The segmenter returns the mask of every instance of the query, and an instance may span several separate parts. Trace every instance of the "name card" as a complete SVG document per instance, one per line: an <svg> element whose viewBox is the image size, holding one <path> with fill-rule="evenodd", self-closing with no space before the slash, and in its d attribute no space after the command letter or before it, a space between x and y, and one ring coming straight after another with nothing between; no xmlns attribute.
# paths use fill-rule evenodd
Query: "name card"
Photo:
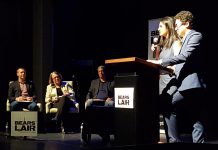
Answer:
<svg viewBox="0 0 218 150"><path fill-rule="evenodd" d="M127 88L123 87L125 88L115 88L115 108L128 108L133 109L134 107L134 88L132 87L125 87Z"/></svg>

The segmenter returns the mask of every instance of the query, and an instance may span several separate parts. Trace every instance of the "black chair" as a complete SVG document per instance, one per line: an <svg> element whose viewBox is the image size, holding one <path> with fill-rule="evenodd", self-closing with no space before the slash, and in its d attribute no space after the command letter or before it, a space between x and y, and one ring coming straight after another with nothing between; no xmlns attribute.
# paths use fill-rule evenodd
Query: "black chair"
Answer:
<svg viewBox="0 0 218 150"><path fill-rule="evenodd" d="M114 112L115 108L114 107L96 106L91 106L93 107L89 107L84 111L83 122L81 125L81 143L84 144L90 144L91 142L91 136L92 134L107 135L113 135L114 133Z"/></svg>

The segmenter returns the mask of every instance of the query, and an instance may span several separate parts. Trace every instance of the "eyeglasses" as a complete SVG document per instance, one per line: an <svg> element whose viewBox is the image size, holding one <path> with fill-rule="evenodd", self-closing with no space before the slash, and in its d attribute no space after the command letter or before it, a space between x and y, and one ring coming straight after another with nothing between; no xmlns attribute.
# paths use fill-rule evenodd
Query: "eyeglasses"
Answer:
<svg viewBox="0 0 218 150"><path fill-rule="evenodd" d="M181 26L185 24L186 23L180 22L178 25L176 22L175 27L176 32Z"/></svg>
<svg viewBox="0 0 218 150"><path fill-rule="evenodd" d="M60 79L60 77L58 76L54 76L56 77L52 77L52 79L57 79L55 78Z"/></svg>

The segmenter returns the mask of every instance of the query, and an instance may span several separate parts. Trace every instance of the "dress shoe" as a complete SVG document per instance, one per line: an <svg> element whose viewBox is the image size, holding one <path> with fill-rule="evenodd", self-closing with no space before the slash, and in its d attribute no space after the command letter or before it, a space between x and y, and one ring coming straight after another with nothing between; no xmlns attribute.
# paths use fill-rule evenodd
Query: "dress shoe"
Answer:
<svg viewBox="0 0 218 150"><path fill-rule="evenodd" d="M103 137L102 138L102 144L105 146L110 146L110 135L104 134L99 136Z"/></svg>
<svg viewBox="0 0 218 150"><path fill-rule="evenodd" d="M50 120L54 121L57 121L58 119L55 117Z"/></svg>

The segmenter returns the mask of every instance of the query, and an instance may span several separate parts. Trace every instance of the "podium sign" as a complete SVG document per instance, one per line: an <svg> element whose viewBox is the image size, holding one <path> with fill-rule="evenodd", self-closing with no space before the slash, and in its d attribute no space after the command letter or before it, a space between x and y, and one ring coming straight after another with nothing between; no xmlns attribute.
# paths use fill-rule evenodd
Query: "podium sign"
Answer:
<svg viewBox="0 0 218 150"><path fill-rule="evenodd" d="M37 128L38 120L37 111L12 111L11 114L11 136L37 136Z"/></svg>
<svg viewBox="0 0 218 150"><path fill-rule="evenodd" d="M130 109L134 108L134 104L133 106L134 100L134 88L132 87L128 87L130 88L115 88L115 108L130 108Z"/></svg>

